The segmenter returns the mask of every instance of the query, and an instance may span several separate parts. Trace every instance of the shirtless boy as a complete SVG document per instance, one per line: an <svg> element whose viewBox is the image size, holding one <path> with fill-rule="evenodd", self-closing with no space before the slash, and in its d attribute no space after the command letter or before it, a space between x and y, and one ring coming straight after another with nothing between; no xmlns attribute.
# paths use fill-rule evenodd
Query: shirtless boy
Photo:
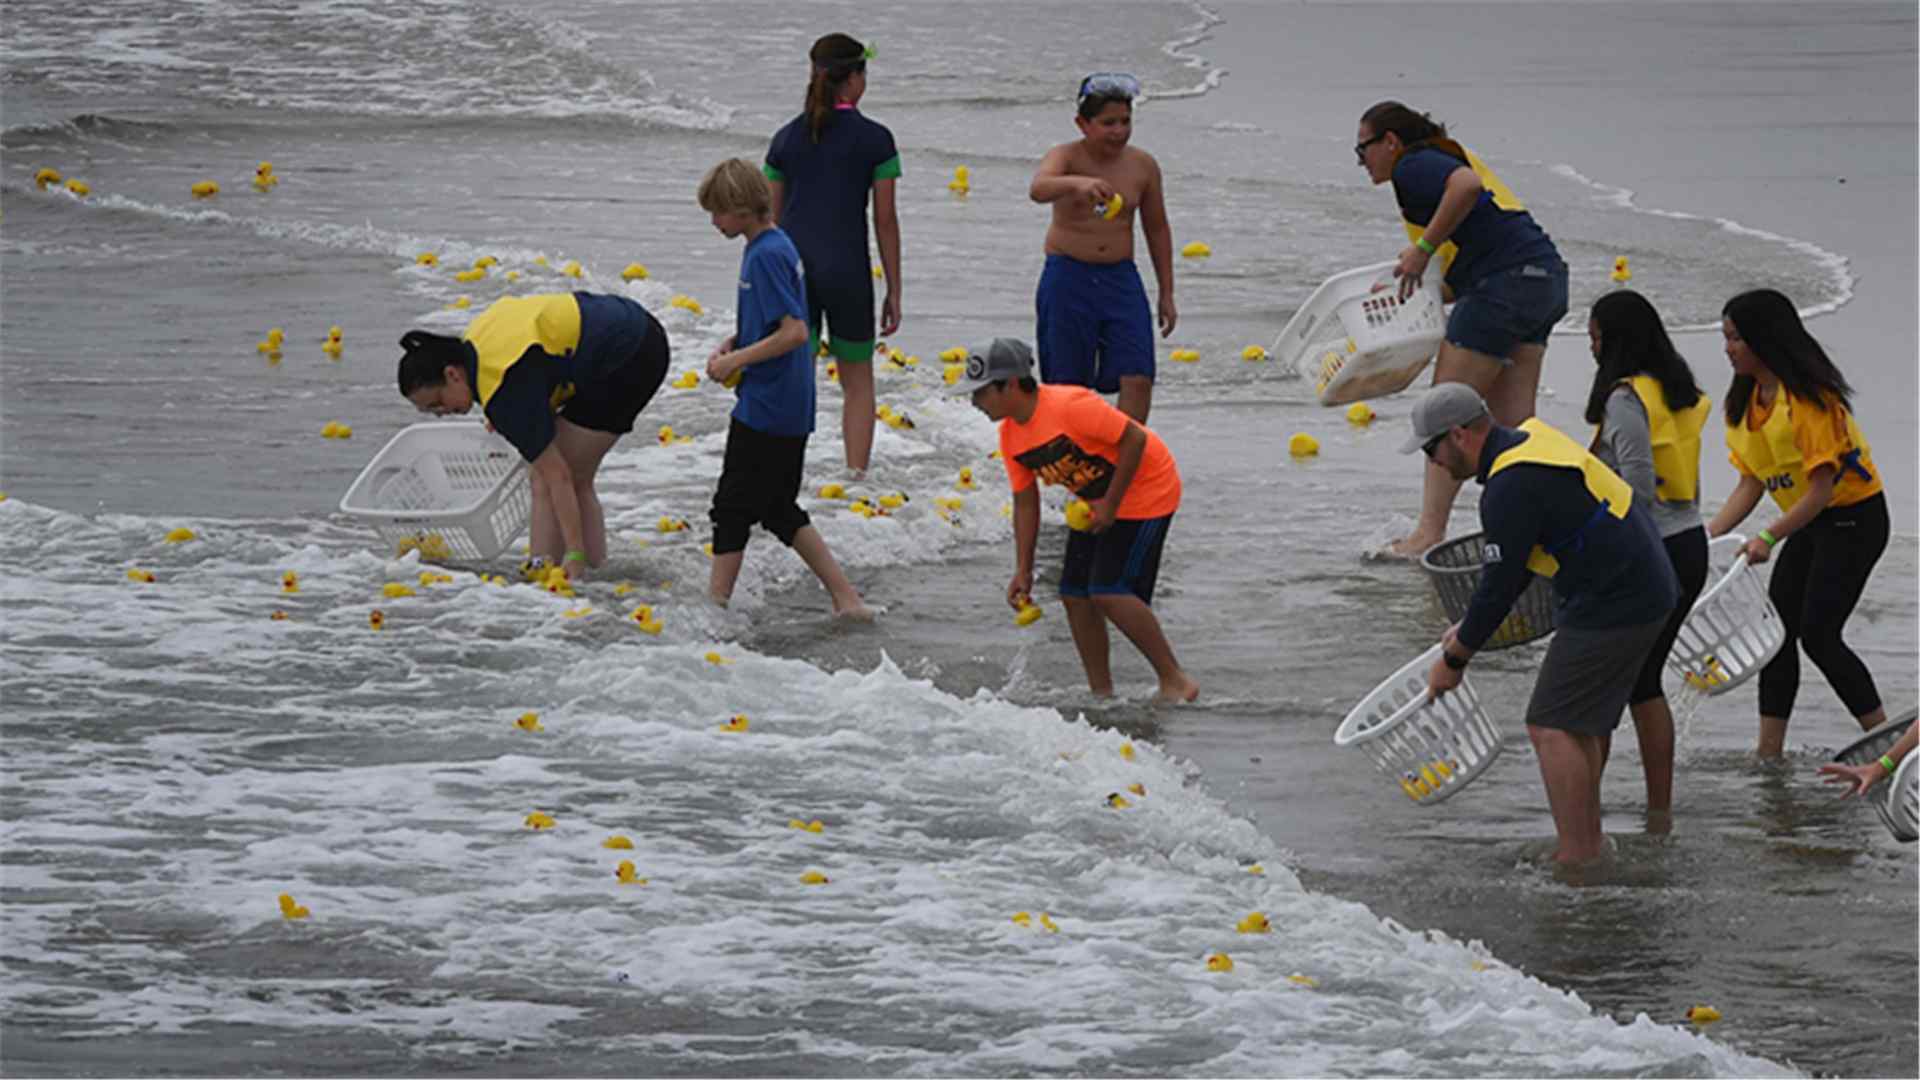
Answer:
<svg viewBox="0 0 1920 1080"><path fill-rule="evenodd" d="M1037 332L1041 381L1086 386L1104 394L1118 393L1118 407L1138 423L1148 420L1155 372L1153 318L1134 260L1133 223L1138 213L1158 283L1158 321L1162 336L1171 335L1177 321L1173 281L1171 232L1165 208L1161 170L1151 154L1128 145L1132 128L1132 103L1141 88L1132 75L1100 73L1086 77L1078 87L1076 124L1083 138L1053 147L1041 161L1030 187L1030 199L1054 208L1045 242L1046 264L1036 292Z"/></svg>

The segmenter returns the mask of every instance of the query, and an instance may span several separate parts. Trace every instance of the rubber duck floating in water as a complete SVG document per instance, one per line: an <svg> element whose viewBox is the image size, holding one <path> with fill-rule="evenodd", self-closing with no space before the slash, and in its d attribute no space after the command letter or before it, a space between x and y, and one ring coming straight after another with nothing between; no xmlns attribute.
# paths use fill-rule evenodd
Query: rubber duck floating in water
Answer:
<svg viewBox="0 0 1920 1080"><path fill-rule="evenodd" d="M634 845L630 838L621 834L613 834L604 839L601 845L604 849L619 850L634 850Z"/></svg>
<svg viewBox="0 0 1920 1080"><path fill-rule="evenodd" d="M671 385L678 389L695 389L699 383L699 375L694 371L690 369L674 380Z"/></svg>
<svg viewBox="0 0 1920 1080"><path fill-rule="evenodd" d="M416 256L415 263L420 266L433 267L438 265L438 256L434 253L429 251L420 253Z"/></svg>
<svg viewBox="0 0 1920 1080"><path fill-rule="evenodd" d="M464 283L482 280L488 276L488 270L482 266L460 271L455 274L456 280Z"/></svg>
<svg viewBox="0 0 1920 1080"><path fill-rule="evenodd" d="M667 516L662 516L657 523L657 530L662 533L675 533L689 530L691 525L688 521Z"/></svg>
<svg viewBox="0 0 1920 1080"><path fill-rule="evenodd" d="M272 327L261 341L256 344L256 350L262 354L275 355L279 353L285 338L284 330L279 327Z"/></svg>
<svg viewBox="0 0 1920 1080"><path fill-rule="evenodd" d="M165 535L165 542L171 544L189 542L198 538L191 528L180 527L172 530Z"/></svg>
<svg viewBox="0 0 1920 1080"><path fill-rule="evenodd" d="M197 200L216 196L220 190L219 184L212 180L204 180L194 183L191 187L191 193Z"/></svg>
<svg viewBox="0 0 1920 1080"><path fill-rule="evenodd" d="M1316 456L1319 451L1319 442L1312 436L1305 433L1296 433L1289 439L1288 448L1290 455L1297 458Z"/></svg>
<svg viewBox="0 0 1920 1080"><path fill-rule="evenodd" d="M846 492L842 484L836 483L829 483L824 485L819 489L818 494L820 498L837 500L846 498Z"/></svg>
<svg viewBox="0 0 1920 1080"><path fill-rule="evenodd" d="M1618 256L1615 260L1610 280L1617 284L1626 284L1631 280L1632 276L1627 256Z"/></svg>
<svg viewBox="0 0 1920 1080"><path fill-rule="evenodd" d="M647 878L639 877L633 862L629 860L623 860L617 865L615 875L617 880L623 884L629 884L645 886L648 882Z"/></svg>
<svg viewBox="0 0 1920 1080"><path fill-rule="evenodd" d="M663 425L657 435L661 445L680 445L689 444L694 441L692 437L676 433L670 425Z"/></svg>
<svg viewBox="0 0 1920 1080"><path fill-rule="evenodd" d="M948 183L947 187L950 192L959 196L966 196L970 191L970 168L964 164L955 167L953 178Z"/></svg>
<svg viewBox="0 0 1920 1080"><path fill-rule="evenodd" d="M392 599L416 596L415 591L410 587L402 583L390 582L383 585L383 597Z"/></svg>
<svg viewBox="0 0 1920 1080"><path fill-rule="evenodd" d="M802 875L800 879L803 884L808 885L820 885L829 884L830 880L825 874L815 871L808 871Z"/></svg>
<svg viewBox="0 0 1920 1080"><path fill-rule="evenodd" d="M805 821L796 818L789 821L789 828L817 834L824 833L824 824L819 820Z"/></svg>
<svg viewBox="0 0 1920 1080"><path fill-rule="evenodd" d="M307 907L300 905L290 893L281 893L278 897L278 904L280 912L283 918L289 920L296 920L308 918L311 912Z"/></svg>
<svg viewBox="0 0 1920 1080"><path fill-rule="evenodd" d="M329 327L328 336L321 346L322 351L338 360L343 350L343 329L337 325Z"/></svg>
<svg viewBox="0 0 1920 1080"><path fill-rule="evenodd" d="M471 304L471 297L464 295L458 297L448 305L450 309L462 310L470 308Z"/></svg>
<svg viewBox="0 0 1920 1080"><path fill-rule="evenodd" d="M1107 802L1110 807L1116 809L1125 809L1131 807L1132 802L1123 795L1117 792L1108 794Z"/></svg>
<svg viewBox="0 0 1920 1080"><path fill-rule="evenodd" d="M1316 978L1303 974L1296 973L1290 974L1287 978L1290 983L1308 988L1317 988L1319 984Z"/></svg>
<svg viewBox="0 0 1920 1080"><path fill-rule="evenodd" d="M621 277L626 281L644 280L650 276L648 269L637 261L630 264L622 270Z"/></svg>
<svg viewBox="0 0 1920 1080"><path fill-rule="evenodd" d="M977 486L970 467L964 467L959 471L956 486L959 490L968 491L975 490Z"/></svg>
<svg viewBox="0 0 1920 1080"><path fill-rule="evenodd" d="M687 295L676 295L670 299L669 306L684 309L697 316L704 313L704 308L698 301Z"/></svg>
<svg viewBox="0 0 1920 1080"><path fill-rule="evenodd" d="M484 255L475 259L472 265L474 268L484 270L498 265L499 261L497 257L490 255Z"/></svg>
<svg viewBox="0 0 1920 1080"><path fill-rule="evenodd" d="M1353 404L1346 412L1346 418L1350 423L1363 426L1371 423L1377 417L1374 411L1366 402L1362 401Z"/></svg>
<svg viewBox="0 0 1920 1080"><path fill-rule="evenodd" d="M720 726L720 731L738 733L748 731L750 724L749 718L744 714L737 714Z"/></svg>
<svg viewBox="0 0 1920 1080"><path fill-rule="evenodd" d="M126 576L130 581L151 584L158 580L152 572L142 569L134 568L127 571Z"/></svg>
<svg viewBox="0 0 1920 1080"><path fill-rule="evenodd" d="M91 191L90 186L84 181L76 178L67 180L65 187L69 193L79 198L84 198L90 195Z"/></svg>
<svg viewBox="0 0 1920 1080"><path fill-rule="evenodd" d="M662 632L663 623L654 617L653 610L650 606L642 604L636 607L629 616L641 630L657 637Z"/></svg>
<svg viewBox="0 0 1920 1080"><path fill-rule="evenodd" d="M515 728L531 733L537 733L545 730L540 720L537 712L528 712L521 715L515 722Z"/></svg>
<svg viewBox="0 0 1920 1080"><path fill-rule="evenodd" d="M1265 362L1269 357L1267 350L1257 344L1245 346L1241 354L1244 361L1251 362Z"/></svg>
<svg viewBox="0 0 1920 1080"><path fill-rule="evenodd" d="M543 830L553 828L556 823L553 817L543 812L533 811L525 818L524 823L527 827L536 830Z"/></svg>
<svg viewBox="0 0 1920 1080"><path fill-rule="evenodd" d="M297 594L300 590L298 576L295 571L290 570L283 573L281 583L283 594Z"/></svg>
<svg viewBox="0 0 1920 1080"><path fill-rule="evenodd" d="M1206 966L1209 971L1224 973L1234 971L1234 964L1229 955L1224 953L1213 953L1206 958Z"/></svg>
<svg viewBox="0 0 1920 1080"><path fill-rule="evenodd" d="M1202 258L1209 257L1212 253L1210 246L1204 242L1194 241L1183 246L1180 253L1183 257L1192 258Z"/></svg>
<svg viewBox="0 0 1920 1080"><path fill-rule="evenodd" d="M1191 349L1174 349L1170 354L1170 359L1177 362L1188 363L1197 362L1201 356L1199 351Z"/></svg>
<svg viewBox="0 0 1920 1080"><path fill-rule="evenodd" d="M726 658L716 651L710 651L703 656L707 662L716 666L726 666L734 662Z"/></svg>
<svg viewBox="0 0 1920 1080"><path fill-rule="evenodd" d="M61 184L64 178L57 170L50 168L41 168L35 175L35 184L38 189L44 190L51 185Z"/></svg>
<svg viewBox="0 0 1920 1080"><path fill-rule="evenodd" d="M1261 934L1270 933L1271 927L1268 918L1261 912L1256 911L1249 914L1236 924L1236 932L1243 934Z"/></svg>
<svg viewBox="0 0 1920 1080"><path fill-rule="evenodd" d="M886 509L899 509L909 501L909 496L903 492L894 493L881 495L878 500L879 505Z"/></svg>
<svg viewBox="0 0 1920 1080"><path fill-rule="evenodd" d="M578 279L584 277L584 272L583 268L579 262L570 260L562 269L562 273L567 277Z"/></svg>
<svg viewBox="0 0 1920 1080"><path fill-rule="evenodd" d="M1147 793L1144 784L1139 782L1136 782L1128 785L1127 790L1133 794L1140 797L1145 797Z"/></svg>
<svg viewBox="0 0 1920 1080"><path fill-rule="evenodd" d="M384 629L385 625L385 618L383 612L377 609L369 612L369 625L372 630L379 631Z"/></svg>
<svg viewBox="0 0 1920 1080"><path fill-rule="evenodd" d="M262 161L257 166L251 183L257 190L265 192L270 190L279 183L279 178L274 172L274 167L270 161Z"/></svg>
<svg viewBox="0 0 1920 1080"><path fill-rule="evenodd" d="M1697 1025L1702 1025L1714 1022L1722 1018L1721 1013L1714 1007L1710 1005L1696 1005L1688 1009L1686 1013L1686 1019Z"/></svg>

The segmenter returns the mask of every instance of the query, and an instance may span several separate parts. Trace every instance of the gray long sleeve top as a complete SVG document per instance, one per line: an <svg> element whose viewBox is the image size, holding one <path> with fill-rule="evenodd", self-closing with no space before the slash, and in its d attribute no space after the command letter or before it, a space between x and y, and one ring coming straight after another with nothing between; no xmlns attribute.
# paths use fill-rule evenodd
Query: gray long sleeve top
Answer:
<svg viewBox="0 0 1920 1080"><path fill-rule="evenodd" d="M1660 535L1665 538L1702 525L1697 501L1682 503L1661 502L1655 496L1656 481L1652 453L1649 417L1644 406L1630 386L1620 385L1608 396L1601 433L1593 453L1623 478L1633 490L1636 502L1647 508Z"/></svg>

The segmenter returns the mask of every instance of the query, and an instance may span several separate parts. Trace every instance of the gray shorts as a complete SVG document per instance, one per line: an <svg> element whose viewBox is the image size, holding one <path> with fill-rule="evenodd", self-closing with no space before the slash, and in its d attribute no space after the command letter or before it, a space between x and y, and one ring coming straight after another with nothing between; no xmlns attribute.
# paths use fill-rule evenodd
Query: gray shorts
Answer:
<svg viewBox="0 0 1920 1080"><path fill-rule="evenodd" d="M1636 626L1602 629L1558 628L1550 645L1528 705L1525 724L1602 737L1614 732L1629 702L1636 675L1667 621L1664 617Z"/></svg>

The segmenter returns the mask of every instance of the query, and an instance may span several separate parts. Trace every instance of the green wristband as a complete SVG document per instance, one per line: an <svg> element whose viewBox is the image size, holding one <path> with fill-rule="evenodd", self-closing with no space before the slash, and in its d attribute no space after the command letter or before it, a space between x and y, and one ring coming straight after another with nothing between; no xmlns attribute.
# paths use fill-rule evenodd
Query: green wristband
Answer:
<svg viewBox="0 0 1920 1080"><path fill-rule="evenodd" d="M1436 247L1423 236L1414 241L1415 246L1430 256L1436 254Z"/></svg>
<svg viewBox="0 0 1920 1080"><path fill-rule="evenodd" d="M1896 764L1889 755L1883 755L1878 759L1878 763L1886 772L1890 774L1896 771Z"/></svg>
<svg viewBox="0 0 1920 1080"><path fill-rule="evenodd" d="M587 562L587 555L584 551L576 550L572 550L565 553L564 557L564 561L575 562Z"/></svg>
<svg viewBox="0 0 1920 1080"><path fill-rule="evenodd" d="M1768 529L1762 529L1758 534L1759 538L1765 542L1770 549L1777 545L1778 541Z"/></svg>

